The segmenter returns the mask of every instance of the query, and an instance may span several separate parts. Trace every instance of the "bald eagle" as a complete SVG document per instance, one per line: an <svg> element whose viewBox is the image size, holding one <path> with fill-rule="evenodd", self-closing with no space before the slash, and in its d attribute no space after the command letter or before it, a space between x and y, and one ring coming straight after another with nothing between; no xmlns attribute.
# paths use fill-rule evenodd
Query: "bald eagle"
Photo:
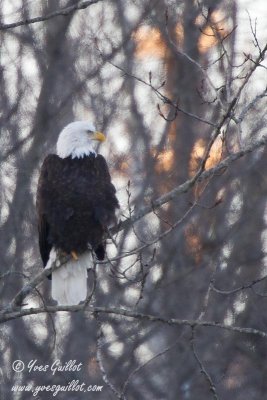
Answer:
<svg viewBox="0 0 267 400"><path fill-rule="evenodd" d="M66 126L59 135L57 143L57 154L51 154L46 157L42 165L38 183L36 205L37 209L40 252L44 267L51 265L55 258L56 250L60 249L64 253L72 255L71 259L60 268L52 272L52 297L60 304L73 305L85 300L87 293L87 270L92 264L91 254L87 250L91 248L99 260L103 260L105 255L105 248L104 237L109 226L116 222L115 212L119 206L106 162L103 156L96 152L97 144L105 140L105 136L100 132L98 132L92 123L84 121L76 121Z"/></svg>

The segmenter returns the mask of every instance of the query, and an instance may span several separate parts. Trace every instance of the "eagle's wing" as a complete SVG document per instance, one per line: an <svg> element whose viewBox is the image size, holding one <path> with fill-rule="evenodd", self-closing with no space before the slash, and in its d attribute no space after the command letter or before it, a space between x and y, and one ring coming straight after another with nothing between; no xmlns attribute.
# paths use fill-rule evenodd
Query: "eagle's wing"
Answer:
<svg viewBox="0 0 267 400"><path fill-rule="evenodd" d="M120 207L116 195L116 190L114 186L111 182L111 179L108 167L105 158L101 155L98 154L97 159L97 170L99 175L98 178L98 187L99 193L101 190L101 197L103 200L102 205L96 205L94 210L96 215L95 216L103 225L107 227L111 225L116 223L116 219L115 210Z"/></svg>
<svg viewBox="0 0 267 400"><path fill-rule="evenodd" d="M119 204L116 195L116 190L114 186L111 182L111 179L109 171L108 166L105 159L102 155L98 154L95 161L96 165L98 188L98 195L105 201L94 205L94 216L96 220L100 222L104 229L104 230L108 230L109 226L117 224L115 210L119 208ZM105 256L105 242L100 244L94 250L95 254L99 260L103 260Z"/></svg>
<svg viewBox="0 0 267 400"><path fill-rule="evenodd" d="M47 264L52 246L49 242L48 238L49 236L49 225L46 216L47 198L48 200L49 194L53 188L53 179L56 173L61 165L61 159L57 155L51 154L46 157L42 165L37 189L36 205L37 211L38 223L39 243L39 247L41 256L44 266Z"/></svg>

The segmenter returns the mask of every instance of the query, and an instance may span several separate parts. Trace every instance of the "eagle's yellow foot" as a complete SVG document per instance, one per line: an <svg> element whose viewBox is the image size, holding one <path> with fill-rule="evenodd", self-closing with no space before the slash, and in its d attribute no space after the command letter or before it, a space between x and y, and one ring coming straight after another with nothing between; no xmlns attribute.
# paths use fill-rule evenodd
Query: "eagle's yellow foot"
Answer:
<svg viewBox="0 0 267 400"><path fill-rule="evenodd" d="M75 251L71 251L71 254L74 260L77 261L78 260L78 256L76 252Z"/></svg>

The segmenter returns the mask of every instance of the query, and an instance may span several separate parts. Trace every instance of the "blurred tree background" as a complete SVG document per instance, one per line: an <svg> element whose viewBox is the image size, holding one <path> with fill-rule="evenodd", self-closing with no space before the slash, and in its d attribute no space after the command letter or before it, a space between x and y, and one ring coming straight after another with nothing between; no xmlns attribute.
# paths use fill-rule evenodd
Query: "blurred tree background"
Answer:
<svg viewBox="0 0 267 400"><path fill-rule="evenodd" d="M265 60L267 8L265 2L214 0L112 0L76 1L72 0L14 1L3 0L0 5L1 157L1 258L0 275L1 309L5 307L19 290L42 269L38 250L35 205L36 186L41 163L47 154L54 151L59 132L69 121L89 119L108 136L100 151L107 159L121 206L121 219L131 219L141 209L193 177L200 169L209 170L226 157L242 150L266 134L267 65ZM88 311L44 313L11 320L1 324L0 399L29 399L26 390L16 393L11 390L13 385L65 385L72 380L104 386L100 393L59 392L57 399L189 399L231 399L240 400L263 399L267 390L266 371L267 340L256 332L266 332L267 283L266 274L266 150L261 147L205 180L195 182L188 190L122 229L108 245L108 261L96 266L96 276L89 271L88 286L96 285L90 305L127 310L152 316L219 323L230 330L218 327L167 323ZM58 359L63 363L73 359L83 364L81 371L46 373L25 371L16 374L12 369L12 361L20 359L27 365L31 359L44 366ZM51 282L46 279L25 300L24 308L55 305L49 294ZM236 326L256 329L254 333L231 329ZM37 399L47 399L47 392L39 392ZM18 26L7 26L14 21L22 21ZM41 17L39 22L30 19Z"/></svg>

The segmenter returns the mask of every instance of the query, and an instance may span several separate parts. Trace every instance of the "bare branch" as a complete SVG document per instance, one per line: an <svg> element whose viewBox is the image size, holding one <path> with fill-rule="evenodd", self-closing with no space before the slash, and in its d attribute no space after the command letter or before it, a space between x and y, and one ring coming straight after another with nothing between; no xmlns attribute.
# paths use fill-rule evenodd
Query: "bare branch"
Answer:
<svg viewBox="0 0 267 400"><path fill-rule="evenodd" d="M211 282L211 289L217 293L225 295L232 295L244 290L249 289L253 289L254 285L263 281L266 280L267 276L267 275L266 275L262 277L254 280L253 281L231 290L226 290L220 289L215 286L213 282Z"/></svg>
<svg viewBox="0 0 267 400"><path fill-rule="evenodd" d="M151 89L158 97L164 104L168 104L173 107L175 111L174 115L175 115L176 118L178 111L188 116L189 117L197 120L213 127L216 127L216 124L195 114L191 113L186 110L181 108L178 104L173 102L171 99L166 96L159 90L162 86L162 85L158 88L157 88L151 84L150 79L149 82L148 82L137 76L130 73L129 73L121 67L110 61L109 60L109 64L121 71L123 72L123 74L138 81L143 84L151 88ZM164 117L161 111L159 110L161 116L167 121L171 121L175 119L175 118L167 119L169 118Z"/></svg>
<svg viewBox="0 0 267 400"><path fill-rule="evenodd" d="M122 222L119 227L119 230L125 229L125 227L135 222L144 217L144 216L165 204L174 199L178 196L189 191L195 184L218 174L225 171L232 163L250 153L266 145L267 141L267 136L263 136L262 138L256 141L252 142L243 149L230 155L223 160L214 167L207 170L198 172L195 176L185 182L172 190L156 199L151 201L151 204L144 207L137 212L132 216L130 222L128 219ZM112 234L118 230L115 227L112 231Z"/></svg>
<svg viewBox="0 0 267 400"><path fill-rule="evenodd" d="M104 381L114 394L119 400L126 400L123 394L118 391L110 380L105 369L102 356L101 348L102 346L103 334L100 320L99 319L97 313L94 313L97 322L98 328L97 340L96 345L97 349L96 354L96 359L98 364Z"/></svg>
<svg viewBox="0 0 267 400"><path fill-rule="evenodd" d="M207 381L211 392L213 394L213 398L216 400L219 400L219 398L214 384L209 374L203 364L197 353L195 343L195 330L196 329L192 328L192 334L190 342L191 342L191 346L193 354L200 368L200 372L203 374Z"/></svg>
<svg viewBox="0 0 267 400"><path fill-rule="evenodd" d="M85 9L90 6L99 2L101 0L89 0L91 1L86 0L88 1L79 2L75 5L63 8L43 16L36 17L8 24L0 24L0 30L6 30L17 27L36 23L43 22L56 17L61 16L67 16L76 11L79 10Z"/></svg>
<svg viewBox="0 0 267 400"><path fill-rule="evenodd" d="M39 307L27 308L12 312L0 313L0 322L4 322L30 315L42 314L43 313L72 312L85 311L90 313L91 314L97 313L107 315L122 316L139 320L162 323L171 326L188 326L192 328L195 327L211 327L234 332L256 336L267 339L267 333L261 330L248 327L243 327L210 321L203 321L186 319L166 318L149 314L144 314L121 308L95 307L90 306L85 310L83 304L79 305L69 306L53 306Z"/></svg>
<svg viewBox="0 0 267 400"><path fill-rule="evenodd" d="M8 306L4 309L4 313L17 308L17 307L21 307L23 299L35 288L41 283L46 276L50 275L52 271L58 268L59 268L67 262L70 258L70 256L67 256L60 254L57 255L57 259L56 261L52 263L50 267L44 269L29 282L20 290L12 300Z"/></svg>
<svg viewBox="0 0 267 400"><path fill-rule="evenodd" d="M180 339L180 338L177 340L171 345L165 348L165 349L158 353L143 364L142 364L136 368L132 371L131 372L127 378L123 386L121 393L121 395L124 395L126 391L132 377L138 373L144 368L150 364L155 360L163 355L164 355L171 350L179 343Z"/></svg>
<svg viewBox="0 0 267 400"><path fill-rule="evenodd" d="M200 63L199 63L187 54L179 49L170 36L169 33L167 25L166 26L166 34L168 39L168 43L173 51L178 55L183 57L191 63L200 70L204 77L207 81L208 82L210 87L214 93L220 105L223 110L225 109L225 106L222 101L218 95L218 92L216 88L208 74L205 68L202 67Z"/></svg>

